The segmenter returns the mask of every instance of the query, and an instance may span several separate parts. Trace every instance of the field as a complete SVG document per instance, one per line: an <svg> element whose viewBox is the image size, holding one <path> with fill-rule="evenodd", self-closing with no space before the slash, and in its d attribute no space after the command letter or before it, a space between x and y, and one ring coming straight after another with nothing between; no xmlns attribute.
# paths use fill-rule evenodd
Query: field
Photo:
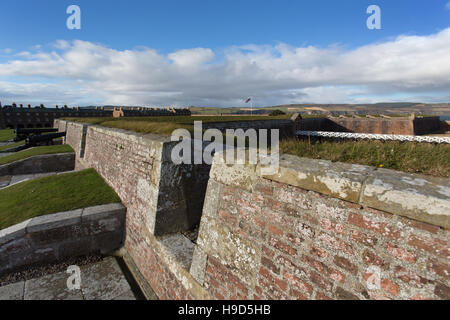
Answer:
<svg viewBox="0 0 450 320"><path fill-rule="evenodd" d="M4 130L0 130L0 142L6 142L14 138L15 136L14 130L8 129Z"/></svg>
<svg viewBox="0 0 450 320"><path fill-rule="evenodd" d="M450 177L450 145L444 144L413 143L370 141L312 141L292 139L280 142L280 152L308 158L336 161L380 167L412 173L418 173L440 177Z"/></svg>
<svg viewBox="0 0 450 320"><path fill-rule="evenodd" d="M43 215L67 211L105 204L121 202L115 193L103 180L94 169L89 169L84 171L64 174L23 182L4 189L0 191L0 230L19 223L31 218Z"/></svg>

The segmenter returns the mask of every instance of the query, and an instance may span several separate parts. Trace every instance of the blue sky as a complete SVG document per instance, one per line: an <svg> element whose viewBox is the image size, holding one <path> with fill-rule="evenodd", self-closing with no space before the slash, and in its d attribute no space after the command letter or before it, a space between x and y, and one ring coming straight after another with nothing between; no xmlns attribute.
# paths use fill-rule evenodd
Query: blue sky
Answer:
<svg viewBox="0 0 450 320"><path fill-rule="evenodd" d="M450 26L450 4L445 0L406 0L372 1L354 0L278 1L230 0L189 1L101 0L15 0L0 2L0 102L23 98L33 102L86 103L233 105L240 104L243 96L252 95L261 104L284 103L325 103L421 100L427 102L450 101L447 68L430 75L430 61L444 59L443 53L432 56L447 38L447 30ZM356 56L355 69L364 65L360 51L371 58L374 65L381 66L371 79L369 70L353 82L342 78L352 76L349 58ZM73 3L81 7L82 30L68 30L66 26L66 8ZM376 3L381 9L382 30L369 30L366 26L366 7ZM402 66L397 72L409 73L409 78L388 76L383 66L393 59L401 59L394 66ZM424 44L430 49L414 57L402 58L401 50L422 50ZM145 72L138 82L133 80L133 73L139 70ZM422 72L409 72L407 61L413 62L409 68L416 68L418 64ZM104 80L103 76L122 77L121 81ZM380 57L381 50L388 50L387 58ZM196 77L208 78L208 81L195 81ZM94 74L96 63L101 76ZM46 68L59 71L52 74ZM72 66L77 64L77 72Z"/></svg>

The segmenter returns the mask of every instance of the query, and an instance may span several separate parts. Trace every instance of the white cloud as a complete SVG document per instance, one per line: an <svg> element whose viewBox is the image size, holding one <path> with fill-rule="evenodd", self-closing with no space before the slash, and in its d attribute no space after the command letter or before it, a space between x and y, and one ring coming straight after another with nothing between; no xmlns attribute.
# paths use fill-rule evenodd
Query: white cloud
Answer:
<svg viewBox="0 0 450 320"><path fill-rule="evenodd" d="M258 105L293 103L324 103L369 102L376 100L391 100L391 95L395 95L398 100L409 100L414 97L435 102L441 97L447 100L450 86L450 27L438 33L426 36L401 36L393 40L364 46L351 50L346 50L337 46L322 48L312 46L295 48L285 44L274 46L259 46L251 45L227 48L224 52L215 52L208 48L197 48L180 50L164 55L151 48L143 48L121 51L85 41L57 41L54 46L57 51L44 50L32 51L0 65L0 97L9 100L38 101L43 100L77 105L81 101L99 101L106 104L177 105L183 106L194 105L234 106L242 105L243 97L254 96ZM20 80L21 85L7 80L13 77ZM223 55L223 59L216 58Z"/></svg>
<svg viewBox="0 0 450 320"><path fill-rule="evenodd" d="M447 3L445 7L447 10L450 10L450 1L448 2Z"/></svg>

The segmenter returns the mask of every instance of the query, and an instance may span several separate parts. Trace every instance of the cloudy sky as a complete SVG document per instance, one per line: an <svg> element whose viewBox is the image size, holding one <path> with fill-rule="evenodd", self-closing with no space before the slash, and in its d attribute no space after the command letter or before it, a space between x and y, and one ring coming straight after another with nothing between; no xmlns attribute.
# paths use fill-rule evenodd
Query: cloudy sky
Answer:
<svg viewBox="0 0 450 320"><path fill-rule="evenodd" d="M450 102L450 1L365 1L359 0L337 1L255 1L251 0L237 1L171 1L107 1L17 0L0 2L0 99L2 103L90 105L112 104L160 106L168 105L187 106L243 106L245 98L252 96L257 106L292 103L361 103L395 101ZM367 7L376 3L381 9L381 30L369 30L366 25ZM68 30L66 9L71 3L81 7L81 30Z"/></svg>

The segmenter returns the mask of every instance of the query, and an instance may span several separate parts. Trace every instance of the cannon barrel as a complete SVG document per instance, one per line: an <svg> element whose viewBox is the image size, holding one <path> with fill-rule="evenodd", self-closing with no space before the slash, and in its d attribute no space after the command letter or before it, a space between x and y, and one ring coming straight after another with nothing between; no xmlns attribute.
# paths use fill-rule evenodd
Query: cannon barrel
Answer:
<svg viewBox="0 0 450 320"><path fill-rule="evenodd" d="M60 133L55 133L43 135L34 135L26 139L26 144L29 145L36 145L37 143L44 142L49 142L54 139L67 136L66 135L66 132L58 132Z"/></svg>

